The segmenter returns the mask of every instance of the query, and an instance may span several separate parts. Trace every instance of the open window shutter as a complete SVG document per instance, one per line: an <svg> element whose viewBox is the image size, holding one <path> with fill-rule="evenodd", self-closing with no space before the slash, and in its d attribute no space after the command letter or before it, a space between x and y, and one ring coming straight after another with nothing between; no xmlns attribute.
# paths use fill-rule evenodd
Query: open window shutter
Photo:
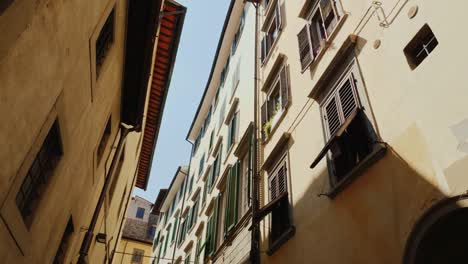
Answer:
<svg viewBox="0 0 468 264"><path fill-rule="evenodd" d="M261 126L262 136L264 140L265 138L264 129L266 122L267 124L268 114L268 101L266 101L262 104L261 109L261 116L262 128Z"/></svg>
<svg viewBox="0 0 468 264"><path fill-rule="evenodd" d="M225 210L224 232L224 235L226 235L228 231L228 229L230 225L230 217L231 195L231 183L232 173L232 169L231 169L228 174L227 177L227 198Z"/></svg>
<svg viewBox="0 0 468 264"><path fill-rule="evenodd" d="M232 212L233 220L233 227L237 222L238 214L238 208L239 204L238 200L239 194L239 187L240 167L240 161L237 161L233 168L234 168L233 177L232 182L233 180L233 200L232 198L233 204Z"/></svg>
<svg viewBox="0 0 468 264"><path fill-rule="evenodd" d="M298 38L300 57L302 70L304 70L311 64L314 59L313 48L312 41L310 33L310 25L306 24L298 34Z"/></svg>
<svg viewBox="0 0 468 264"><path fill-rule="evenodd" d="M359 106L358 96L355 88L353 75L352 77L352 74L343 84L339 89L338 91L338 95L340 102L341 109L343 117L343 124L345 121Z"/></svg>
<svg viewBox="0 0 468 264"><path fill-rule="evenodd" d="M261 61L263 62L265 60L266 56L267 49L266 46L267 40L266 36L264 36L261 41Z"/></svg>
<svg viewBox="0 0 468 264"><path fill-rule="evenodd" d="M324 119L329 133L329 137L333 137L331 136L338 130L342 123L341 122L340 116L338 110L337 101L336 103L336 98L333 94L333 96L324 107Z"/></svg>
<svg viewBox="0 0 468 264"><path fill-rule="evenodd" d="M280 84L282 103L282 108L285 109L289 101L289 82L288 77L287 66L284 66L281 71L280 74Z"/></svg>
<svg viewBox="0 0 468 264"><path fill-rule="evenodd" d="M276 5L275 16L275 20L277 24L277 30L280 31L282 29L283 25L283 17L281 5L279 1L278 1Z"/></svg>
<svg viewBox="0 0 468 264"><path fill-rule="evenodd" d="M211 244L212 230L213 220L213 216L212 216L208 219L206 232L205 245L205 256L209 256L211 252Z"/></svg>
<svg viewBox="0 0 468 264"><path fill-rule="evenodd" d="M270 191L270 195L272 201L273 200L280 196L282 194L287 191L287 174L286 161L283 161L283 164L277 169L276 173L269 178Z"/></svg>

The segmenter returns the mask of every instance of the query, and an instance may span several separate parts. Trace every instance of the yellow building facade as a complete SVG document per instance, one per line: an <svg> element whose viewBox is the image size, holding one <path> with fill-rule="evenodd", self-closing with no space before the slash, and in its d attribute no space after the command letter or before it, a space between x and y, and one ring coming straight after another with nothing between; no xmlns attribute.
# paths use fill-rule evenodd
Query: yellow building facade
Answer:
<svg viewBox="0 0 468 264"><path fill-rule="evenodd" d="M460 245L465 243L466 227L462 224L466 218L467 168L468 110L465 105L468 92L464 87L464 65L468 58L457 30L467 4L462 1L453 1L450 6L436 1L364 1L306 0L298 1L270 0L259 7L258 42L259 75L258 92L258 125L257 134L260 139L260 175L259 186L261 263L461 263L467 253Z"/></svg>
<svg viewBox="0 0 468 264"><path fill-rule="evenodd" d="M109 263L118 245L124 214L134 186L146 189L149 173L148 164L152 157L176 52L185 8L172 1L148 1L141 3L117 0L101 1L35 1L20 0L3 2L0 6L0 21L2 36L0 47L0 85L1 111L6 114L1 118L0 139L1 170L0 175L0 257L4 263ZM159 14L169 9L181 11L172 21L174 29L164 41L167 57L167 71L160 73L165 79L156 85L151 83L161 48L155 38L160 27Z"/></svg>

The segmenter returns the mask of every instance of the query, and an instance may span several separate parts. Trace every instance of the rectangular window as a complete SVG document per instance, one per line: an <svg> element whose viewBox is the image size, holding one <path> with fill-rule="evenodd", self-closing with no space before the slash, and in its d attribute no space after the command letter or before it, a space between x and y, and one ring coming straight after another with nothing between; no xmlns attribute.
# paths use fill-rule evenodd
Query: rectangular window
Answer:
<svg viewBox="0 0 468 264"><path fill-rule="evenodd" d="M218 153L213 163L213 167L211 168L211 172L208 181L209 191L211 191L216 181L216 180L220 173L222 160L222 149L223 149L222 145L221 145L218 151Z"/></svg>
<svg viewBox="0 0 468 264"><path fill-rule="evenodd" d="M100 71L106 57L114 41L115 16L115 10L113 9L109 15L100 32L96 41L96 62L95 60L96 68L96 73L98 77L100 72Z"/></svg>
<svg viewBox="0 0 468 264"><path fill-rule="evenodd" d="M151 226L150 232L149 236L150 240L153 240L155 236L156 232L156 226Z"/></svg>
<svg viewBox="0 0 468 264"><path fill-rule="evenodd" d="M283 66L278 73L276 78L272 82L268 91L267 95L267 99L261 107L262 129L263 140L267 140L272 129L276 125L279 120L279 118L283 112L287 107L289 103L289 84L287 68L286 66Z"/></svg>
<svg viewBox="0 0 468 264"><path fill-rule="evenodd" d="M189 253L185 256L184 263L185 264L190 264L191 262L190 261L191 257L191 253Z"/></svg>
<svg viewBox="0 0 468 264"><path fill-rule="evenodd" d="M229 124L228 131L227 146L228 151L234 143L235 143L237 135L237 128L238 116L238 112L234 114Z"/></svg>
<svg viewBox="0 0 468 264"><path fill-rule="evenodd" d="M239 180L240 200L239 213L239 217L241 217L246 213L250 206L250 183L251 185L250 176L251 158L250 149L252 148L249 148L249 152L245 155L241 159L239 167L239 171L240 175Z"/></svg>
<svg viewBox="0 0 468 264"><path fill-rule="evenodd" d="M238 212L238 207L239 185L239 166L240 162L236 162L231 168L228 175L227 184L227 194L225 210L224 233L226 235L234 228L237 222Z"/></svg>
<svg viewBox="0 0 468 264"><path fill-rule="evenodd" d="M205 155L206 154L203 154L200 159L199 164L199 172L198 170L199 175L202 175L204 169Z"/></svg>
<svg viewBox="0 0 468 264"><path fill-rule="evenodd" d="M196 247L195 256L194 264L199 264L200 262L200 256L204 246L202 248L202 241L201 237L197 237L197 242L195 243L197 243Z"/></svg>
<svg viewBox="0 0 468 264"><path fill-rule="evenodd" d="M209 148L209 152L211 152L213 146L214 140L214 131L215 133L214 129L213 129L210 136Z"/></svg>
<svg viewBox="0 0 468 264"><path fill-rule="evenodd" d="M377 139L376 134L370 122L362 111L362 103L356 88L357 81L352 72L349 72L333 89L321 104L322 118L324 126L326 137L330 147L328 155L331 177L331 184L335 185L344 179L347 174L369 155L373 151Z"/></svg>
<svg viewBox="0 0 468 264"><path fill-rule="evenodd" d="M67 251L69 246L70 238L74 231L74 227L73 222L71 216L64 231L64 232L55 256L53 263L55 264L59 264L64 263L66 254Z"/></svg>
<svg viewBox="0 0 468 264"><path fill-rule="evenodd" d="M176 236L177 226L178 228L179 217L176 217L174 226L171 238L171 245L174 241Z"/></svg>
<svg viewBox="0 0 468 264"><path fill-rule="evenodd" d="M225 116L226 101L223 101L222 105L221 106L219 117L219 124L218 131L222 127Z"/></svg>
<svg viewBox="0 0 468 264"><path fill-rule="evenodd" d="M131 261L132 264L141 264L143 263L143 259L145 252L145 251L140 249L134 248Z"/></svg>
<svg viewBox="0 0 468 264"><path fill-rule="evenodd" d="M406 57L411 69L413 70L423 62L429 55L438 45L438 41L430 27L426 23L419 31L416 35L405 48L404 53Z"/></svg>
<svg viewBox="0 0 468 264"><path fill-rule="evenodd" d="M144 218L145 210L144 208L138 207L137 210L136 214L136 218L142 219Z"/></svg>
<svg viewBox="0 0 468 264"><path fill-rule="evenodd" d="M205 243L206 243L205 250L205 256L207 257L211 256L215 253L217 245L218 227L218 217L219 197L217 197L215 201L215 205L211 214L208 219L207 225L207 229Z"/></svg>
<svg viewBox="0 0 468 264"><path fill-rule="evenodd" d="M48 183L63 153L60 131L58 121L56 120L49 131L40 149L26 175L16 196L16 204L27 226L31 224L32 217L37 207L39 202L45 191Z"/></svg>
<svg viewBox="0 0 468 264"><path fill-rule="evenodd" d="M268 22L269 24L263 37L261 43L261 61L264 62L267 57L272 49L273 46L276 41L283 26L282 11L279 1L277 1L276 7L274 13L272 17Z"/></svg>
<svg viewBox="0 0 468 264"><path fill-rule="evenodd" d="M310 65L324 47L338 24L339 20L342 18L337 10L338 10L336 0L320 0L315 4L309 17L309 21L307 24L298 34L299 49L302 69L305 70Z"/></svg>
<svg viewBox="0 0 468 264"><path fill-rule="evenodd" d="M99 144L97 150L97 164L99 165L101 160L110 137L112 131L111 130L112 124L111 119L112 121L112 116L109 116L109 117L106 124L105 129L100 139Z"/></svg>
<svg viewBox="0 0 468 264"><path fill-rule="evenodd" d="M271 213L271 221L269 243L270 241L270 249L281 242L280 241L290 229L292 225L289 210L288 187L287 182L289 171L287 164L287 156L285 156L278 164L274 170L270 173L268 179L269 185L270 204L274 203Z"/></svg>

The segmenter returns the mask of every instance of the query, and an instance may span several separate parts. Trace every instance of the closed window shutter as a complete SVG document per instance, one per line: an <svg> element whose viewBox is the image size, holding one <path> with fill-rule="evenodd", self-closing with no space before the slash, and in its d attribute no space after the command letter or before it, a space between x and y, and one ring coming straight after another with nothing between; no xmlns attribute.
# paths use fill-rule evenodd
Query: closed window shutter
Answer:
<svg viewBox="0 0 468 264"><path fill-rule="evenodd" d="M218 211L219 209L220 199L218 196L215 201L214 211L213 216L213 222L211 228L210 251L210 255L211 255L216 251L217 243L218 229L219 215Z"/></svg>
<svg viewBox="0 0 468 264"><path fill-rule="evenodd" d="M239 161L231 168L228 178L228 197L226 209L225 213L226 217L225 224L225 233L230 231L234 227L237 222L238 199L238 195L239 169Z"/></svg>
<svg viewBox="0 0 468 264"><path fill-rule="evenodd" d="M207 224L206 234L205 243L205 256L209 256L211 253L211 243L212 231L213 219L213 215L209 217Z"/></svg>
<svg viewBox="0 0 468 264"><path fill-rule="evenodd" d="M289 101L289 82L288 77L287 66L284 66L281 71L280 74L280 86L282 102L282 108L285 109Z"/></svg>
<svg viewBox="0 0 468 264"><path fill-rule="evenodd" d="M274 17L277 27L277 31L280 31L282 29L283 25L282 9L279 1L278 1L276 6L275 15L275 19Z"/></svg>
<svg viewBox="0 0 468 264"><path fill-rule="evenodd" d="M329 138L331 138L345 122L348 117L355 111L360 107L359 99L352 74L343 81L343 82L330 96L330 97L324 106L323 109L324 118Z"/></svg>
<svg viewBox="0 0 468 264"><path fill-rule="evenodd" d="M262 104L261 109L261 114L262 130L262 134L263 138L265 138L264 129L266 122L267 124L268 114L268 101L266 101Z"/></svg>
<svg viewBox="0 0 468 264"><path fill-rule="evenodd" d="M173 242L175 238L177 228L179 220L179 218L177 218L176 217L175 222L172 234L171 242Z"/></svg>
<svg viewBox="0 0 468 264"><path fill-rule="evenodd" d="M267 40L266 36L264 36L261 41L261 61L263 62L265 60L266 56L267 48L266 46Z"/></svg>
<svg viewBox="0 0 468 264"><path fill-rule="evenodd" d="M297 34L299 46L300 58L302 70L304 70L312 63L314 59L313 46L311 37L310 32L310 25L306 24L301 31Z"/></svg>

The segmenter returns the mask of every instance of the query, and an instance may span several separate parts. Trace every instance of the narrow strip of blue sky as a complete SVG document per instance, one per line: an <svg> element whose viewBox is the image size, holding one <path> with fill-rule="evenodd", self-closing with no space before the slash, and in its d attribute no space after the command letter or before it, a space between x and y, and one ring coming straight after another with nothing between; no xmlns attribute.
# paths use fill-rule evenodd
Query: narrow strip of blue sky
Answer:
<svg viewBox="0 0 468 264"><path fill-rule="evenodd" d="M148 188L146 193L136 187L134 194L145 198L150 201L154 201L160 189L168 187L179 165L188 165L190 157L191 146L185 139L187 133L194 116L207 82L230 0L182 0L177 1L188 8L171 84L166 103L160 131L152 166Z"/></svg>

